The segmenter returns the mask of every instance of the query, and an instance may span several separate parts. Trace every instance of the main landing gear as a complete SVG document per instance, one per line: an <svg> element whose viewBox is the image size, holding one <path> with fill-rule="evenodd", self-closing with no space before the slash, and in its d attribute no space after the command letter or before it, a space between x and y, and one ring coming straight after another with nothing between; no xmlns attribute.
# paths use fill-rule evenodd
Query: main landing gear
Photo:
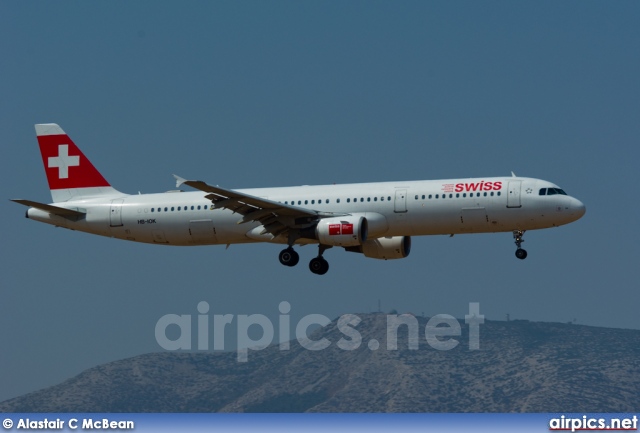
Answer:
<svg viewBox="0 0 640 433"><path fill-rule="evenodd" d="M314 274L323 275L329 270L329 264L322 256L325 250L332 247L331 246L319 245L319 251L318 256L312 259L309 263L309 268ZM299 255L292 247L288 247L280 252L279 257L280 263L286 266L293 267L299 262Z"/></svg>
<svg viewBox="0 0 640 433"><path fill-rule="evenodd" d="M515 243L517 247L515 254L518 259L524 260L527 256L527 251L521 248L521 245L524 241L523 236L525 231L523 230L514 230L513 232L513 236L515 240Z"/></svg>
<svg viewBox="0 0 640 433"><path fill-rule="evenodd" d="M324 275L329 269L329 264L322 256L325 250L332 247L325 245L319 244L319 251L318 256L312 259L309 264L309 269L314 273L320 275Z"/></svg>
<svg viewBox="0 0 640 433"><path fill-rule="evenodd" d="M299 255L292 247L288 247L280 252L279 256L279 260L281 264L291 267L296 266L299 261Z"/></svg>

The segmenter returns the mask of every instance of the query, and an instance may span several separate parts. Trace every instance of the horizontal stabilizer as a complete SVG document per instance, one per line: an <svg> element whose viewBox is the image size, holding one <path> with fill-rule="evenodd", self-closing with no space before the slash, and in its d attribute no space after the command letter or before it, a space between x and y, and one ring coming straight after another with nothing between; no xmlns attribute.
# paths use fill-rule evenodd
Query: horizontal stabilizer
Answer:
<svg viewBox="0 0 640 433"><path fill-rule="evenodd" d="M69 218L70 217L81 217L87 213L76 210L70 209L60 207L37 202L28 200L14 199L11 201L27 206L42 210L50 213L56 215Z"/></svg>

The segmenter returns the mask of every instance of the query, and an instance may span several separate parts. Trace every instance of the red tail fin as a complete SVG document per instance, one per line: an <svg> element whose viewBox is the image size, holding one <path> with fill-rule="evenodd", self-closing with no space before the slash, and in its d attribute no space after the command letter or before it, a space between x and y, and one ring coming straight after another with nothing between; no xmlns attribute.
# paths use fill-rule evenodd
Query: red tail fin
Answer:
<svg viewBox="0 0 640 433"><path fill-rule="evenodd" d="M89 187L104 187L110 185L63 130L56 124L38 124L36 130L40 149L50 189L84 188Z"/></svg>
<svg viewBox="0 0 640 433"><path fill-rule="evenodd" d="M65 201L80 196L92 196L117 193L100 173L63 130L56 124L37 124L35 127L45 170L54 201Z"/></svg>

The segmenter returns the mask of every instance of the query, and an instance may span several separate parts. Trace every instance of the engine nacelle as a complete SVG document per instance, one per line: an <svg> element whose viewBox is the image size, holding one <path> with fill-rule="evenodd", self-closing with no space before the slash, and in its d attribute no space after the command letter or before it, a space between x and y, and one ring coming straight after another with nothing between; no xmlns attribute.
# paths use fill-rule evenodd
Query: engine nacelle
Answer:
<svg viewBox="0 0 640 433"><path fill-rule="evenodd" d="M328 218L320 220L315 229L315 234L320 244L335 246L350 247L359 246L366 242L368 233L368 224L366 218L359 216L351 216L347 217L342 217Z"/></svg>
<svg viewBox="0 0 640 433"><path fill-rule="evenodd" d="M385 216L379 213L373 212L361 212L357 213L352 213L350 217L357 217L361 216L365 218L367 222L368 238L376 238L380 237L385 236L388 231L389 227L387 220Z"/></svg>
<svg viewBox="0 0 640 433"><path fill-rule="evenodd" d="M345 249L348 251L361 253L370 258L381 259L385 259L383 260L405 258L410 254L411 246L411 236L397 236L395 237L385 237L368 240L361 245L352 247Z"/></svg>

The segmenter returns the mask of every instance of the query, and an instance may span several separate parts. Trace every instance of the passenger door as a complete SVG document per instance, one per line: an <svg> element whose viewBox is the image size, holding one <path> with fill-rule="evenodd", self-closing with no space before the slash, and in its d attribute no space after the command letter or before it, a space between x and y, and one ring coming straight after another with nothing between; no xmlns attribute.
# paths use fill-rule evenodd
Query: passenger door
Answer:
<svg viewBox="0 0 640 433"><path fill-rule="evenodd" d="M522 181L508 181L508 185L507 208L521 208L521 187Z"/></svg>
<svg viewBox="0 0 640 433"><path fill-rule="evenodd" d="M406 199L407 195L407 190L405 189L399 189L395 191L394 212L397 213L406 213L407 211Z"/></svg>

